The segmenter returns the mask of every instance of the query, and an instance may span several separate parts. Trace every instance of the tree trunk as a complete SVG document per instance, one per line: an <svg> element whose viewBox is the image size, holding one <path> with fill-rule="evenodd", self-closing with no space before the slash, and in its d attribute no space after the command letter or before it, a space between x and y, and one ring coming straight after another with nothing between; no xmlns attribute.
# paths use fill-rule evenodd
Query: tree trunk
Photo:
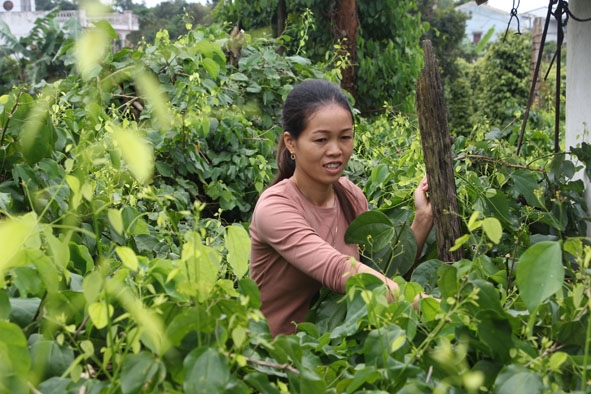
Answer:
<svg viewBox="0 0 591 394"><path fill-rule="evenodd" d="M277 30L276 35L277 37L281 36L284 32L286 24L287 13L286 8L286 1L284 0L278 0L277 9Z"/></svg>
<svg viewBox="0 0 591 394"><path fill-rule="evenodd" d="M353 97L357 98L356 77L356 70L355 66L356 60L356 39L359 23L356 4L356 0L339 0L337 3L336 13L334 21L335 31L335 37L339 42L341 47L338 53L339 55L348 59L349 64L346 68L342 70L342 78L341 87L349 92Z"/></svg>
<svg viewBox="0 0 591 394"><path fill-rule="evenodd" d="M430 198L432 205L436 233L438 256L441 261L452 262L461 259L463 254L461 248L451 253L450 248L455 244L455 240L461 236L461 224L459 216L451 150L451 139L448 126L443 87L439 71L439 65L433 51L431 41L425 40L421 42L424 52L424 61L425 65L417 82L416 101L421 138L425 163L428 177Z"/></svg>
<svg viewBox="0 0 591 394"><path fill-rule="evenodd" d="M277 20L277 26L275 34L276 34L276 37L280 37L284 33L286 24L287 15L286 0L278 0L276 16ZM285 52L285 47L282 45L277 48L277 53L281 55Z"/></svg>

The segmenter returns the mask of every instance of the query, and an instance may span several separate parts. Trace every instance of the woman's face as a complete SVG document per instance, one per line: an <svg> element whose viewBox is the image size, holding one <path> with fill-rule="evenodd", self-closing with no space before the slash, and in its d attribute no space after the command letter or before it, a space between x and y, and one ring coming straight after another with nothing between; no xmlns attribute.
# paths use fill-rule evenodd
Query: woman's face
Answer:
<svg viewBox="0 0 591 394"><path fill-rule="evenodd" d="M293 139L288 132L284 132L284 140L289 151L295 155L296 165L294 175L299 185L310 187L331 185L338 181L353 152L354 142L353 120L349 111L336 104L329 104L321 107L308 118L307 126L302 132L297 140Z"/></svg>

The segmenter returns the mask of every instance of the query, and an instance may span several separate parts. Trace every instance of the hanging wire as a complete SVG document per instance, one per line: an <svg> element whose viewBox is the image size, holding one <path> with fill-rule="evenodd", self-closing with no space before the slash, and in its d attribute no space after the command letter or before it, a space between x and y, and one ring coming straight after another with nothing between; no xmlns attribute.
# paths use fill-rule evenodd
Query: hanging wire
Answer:
<svg viewBox="0 0 591 394"><path fill-rule="evenodd" d="M542 62L543 48L544 48L547 34L550 18L552 14L552 7L556 0L549 0L548 8L542 35L540 44L540 48L536 62L533 76L529 94L528 102L525 111L517 144L517 154L519 155L523 140L525 129L526 124L529 116L529 112L533 102L535 91L536 82L538 79L540 68Z"/></svg>
<svg viewBox="0 0 591 394"><path fill-rule="evenodd" d="M556 61L555 113L554 148L555 153L559 152L559 135L560 117L561 109L560 105L561 75L561 52L564 39L564 30L570 18L578 22L591 22L591 17L587 18L582 18L575 16L569 9L567 0L550 0L549 4L540 46L530 90L529 98L522 123L517 145L517 154L519 154L522 144L530 109L533 103L536 82L538 78L548 27L552 15L557 20L557 48L544 79L548 77L550 70ZM554 3L557 9L552 13Z"/></svg>
<svg viewBox="0 0 591 394"><path fill-rule="evenodd" d="M521 35L520 26L520 20L518 16L518 9L520 5L520 0L517 0L517 4L516 5L515 0L513 0L513 5L510 14L511 15L507 25L506 31L503 39L503 43L505 41L509 30L510 30L510 26L513 19L514 18L516 19L517 25L517 34Z"/></svg>
<svg viewBox="0 0 591 394"><path fill-rule="evenodd" d="M573 14L572 13L568 7L568 3L566 1L564 6L565 10L565 11L569 17L578 22L591 22L591 17L587 18L581 18L577 17Z"/></svg>

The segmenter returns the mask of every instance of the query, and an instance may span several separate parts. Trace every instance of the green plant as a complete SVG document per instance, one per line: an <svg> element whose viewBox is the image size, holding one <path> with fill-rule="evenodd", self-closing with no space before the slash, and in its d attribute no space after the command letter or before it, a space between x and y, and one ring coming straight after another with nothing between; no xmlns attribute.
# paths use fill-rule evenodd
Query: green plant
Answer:
<svg viewBox="0 0 591 394"><path fill-rule="evenodd" d="M0 96L0 322L0 392L127 393L156 392L330 392L521 392L524 386L541 393L588 391L591 289L590 277L591 241L581 236L586 208L582 183L571 177L577 169L589 172L588 143L573 149L580 165L552 152L551 138L533 127L521 156L499 130L481 124L468 135L456 138L453 149L458 198L466 235L455 246L465 248L465 259L446 265L426 247L415 270L406 272L413 245L407 226L412 217L412 190L424 173L415 120L386 111L376 118L356 118L356 150L347 174L366 191L372 211L360 216L347 232L351 240L365 244L364 257L393 277L400 289L395 302L388 303L382 281L367 274L350 278L344 296L322 292L308 319L294 335L272 338L260 309L259 291L248 275L248 208L271 175L280 99L297 80L328 75L303 57L279 57L274 51L276 43L264 39L247 41L237 65L227 65L223 49L229 38L219 26L199 27L172 41L163 30L154 42L112 53L108 26L86 31L66 58L73 59L77 72L49 85L23 86ZM411 301L424 292L437 298L422 298L416 310Z"/></svg>

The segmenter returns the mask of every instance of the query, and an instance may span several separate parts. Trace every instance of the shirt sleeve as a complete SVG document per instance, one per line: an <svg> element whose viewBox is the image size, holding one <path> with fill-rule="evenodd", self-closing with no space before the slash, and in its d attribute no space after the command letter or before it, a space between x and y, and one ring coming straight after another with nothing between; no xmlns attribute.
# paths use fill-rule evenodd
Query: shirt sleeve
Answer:
<svg viewBox="0 0 591 394"><path fill-rule="evenodd" d="M320 236L308 223L296 201L280 195L271 195L257 207L257 213L254 218L258 236L261 241L269 245L287 261L301 271L335 292L345 293L345 285L352 267L352 257L342 253L335 249Z"/></svg>

